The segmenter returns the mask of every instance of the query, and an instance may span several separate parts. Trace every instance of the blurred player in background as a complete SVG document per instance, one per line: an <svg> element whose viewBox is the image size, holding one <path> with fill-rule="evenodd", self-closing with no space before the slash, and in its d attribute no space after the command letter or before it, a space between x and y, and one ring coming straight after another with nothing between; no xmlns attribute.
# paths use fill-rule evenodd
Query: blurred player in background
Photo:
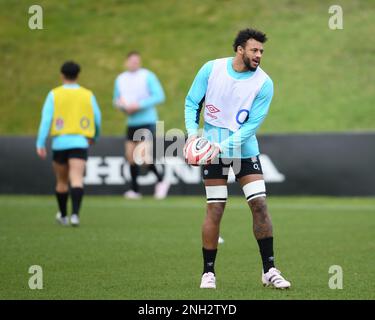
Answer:
<svg viewBox="0 0 375 320"><path fill-rule="evenodd" d="M169 189L169 183L163 180L163 176L157 169L154 163L152 153L153 143L156 137L156 123L158 119L156 105L164 102L165 98L163 89L156 75L148 69L142 68L142 63L140 54L135 51L131 51L127 56L125 63L126 71L120 74L115 81L113 102L115 107L127 114L127 129L125 145L125 157L130 166L131 180L131 188L123 195L129 199L137 199L142 198L137 180L140 170L140 164L144 164L151 171L155 174L157 181L155 186L154 197L158 199L162 199L166 197ZM143 140L139 141L139 136L143 136Z"/></svg>
<svg viewBox="0 0 375 320"><path fill-rule="evenodd" d="M289 288L290 284L275 267L274 262L272 226L266 203L266 190L260 161L258 144L255 133L267 115L273 95L273 83L269 76L259 67L263 53L263 44L267 39L265 33L252 29L246 29L239 32L233 44L235 56L213 60L206 63L198 72L186 98L185 107L185 122L188 135L188 143L197 137L199 125L199 116L204 102L204 136L213 143L215 149L207 164L203 168L203 175L207 198L207 212L202 229L203 254L204 266L201 282L201 288L216 288L216 282L214 266L217 251L220 223L228 196L227 188L228 170L232 168L242 188L253 216L253 232L258 243L262 260L263 267L261 280L264 285L279 288Z"/></svg>
<svg viewBox="0 0 375 320"><path fill-rule="evenodd" d="M77 81L80 70L80 66L74 62L69 61L63 64L61 68L61 74L63 85L56 88L49 92L43 107L41 121L36 144L38 156L43 159L47 157L46 140L50 131L52 138L52 149L53 167L56 177L56 195L59 211L56 217L57 221L63 225L68 225L69 223L67 216L67 203L69 195L69 183L70 185L70 194L72 202L72 213L70 219L71 226L78 226L80 222L79 219L79 213L84 193L83 179L89 146L98 138L100 132L101 118L100 110L95 97L91 91L79 85Z"/></svg>

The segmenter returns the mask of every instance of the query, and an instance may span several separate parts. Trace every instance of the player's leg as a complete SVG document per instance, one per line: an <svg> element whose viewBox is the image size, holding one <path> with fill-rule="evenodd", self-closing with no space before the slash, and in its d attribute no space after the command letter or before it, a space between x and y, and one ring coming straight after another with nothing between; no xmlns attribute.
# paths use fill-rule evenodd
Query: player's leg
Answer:
<svg viewBox="0 0 375 320"><path fill-rule="evenodd" d="M155 176L157 181L155 185L154 194L155 199L164 199L167 195L170 185L168 182L163 180L163 175L160 173L155 165L154 148L155 143L156 144L156 125L145 125L144 127L140 128L134 133L133 138L138 141L134 155L134 157L138 160L134 162L141 162L145 166L147 170L152 172Z"/></svg>
<svg viewBox="0 0 375 320"><path fill-rule="evenodd" d="M215 267L215 263L217 252L218 242L220 231L220 223L223 215L228 194L227 189L227 173L223 172L224 168L221 163L204 166L203 171L204 181L207 200L206 213L202 227L202 243L203 265L203 272L201 284L201 288L216 288Z"/></svg>
<svg viewBox="0 0 375 320"><path fill-rule="evenodd" d="M262 174L249 174L238 179L243 190L249 206L251 210L253 219L253 234L258 242L263 264L264 271L267 272L270 268L274 267L273 246L273 229L270 215L267 208L266 199L265 194L266 196L265 186Z"/></svg>
<svg viewBox="0 0 375 320"><path fill-rule="evenodd" d="M206 214L202 228L202 241L203 247L209 250L216 250L217 248L220 230L220 224L224 211L226 203L227 197L227 180L223 179L208 179L204 181L206 191L207 199Z"/></svg>
<svg viewBox="0 0 375 320"><path fill-rule="evenodd" d="M59 210L56 216L57 221L63 225L68 225L67 214L67 206L69 186L68 166L66 157L64 159L64 151L54 151L53 154L53 164L52 162L53 169L56 179L55 193L58 205Z"/></svg>
<svg viewBox="0 0 375 320"><path fill-rule="evenodd" d="M155 130L155 126L150 126L150 132L151 134L145 142L145 162L148 166L148 170L154 173L156 177L157 181L155 185L154 192L154 198L159 199L164 199L167 195L170 187L170 183L166 180L163 179L164 175L160 173L155 165L155 161L156 157L154 155L154 147L157 143Z"/></svg>
<svg viewBox="0 0 375 320"><path fill-rule="evenodd" d="M227 179L207 179L204 181L205 185L207 199L206 214L202 227L202 243L203 265L203 271L202 275L201 288L216 288L215 267L215 263L217 252L218 242L220 231L220 223L224 212L227 196Z"/></svg>
<svg viewBox="0 0 375 320"><path fill-rule="evenodd" d="M153 156L153 145L152 141L145 141L146 147L146 154L148 151L149 155L146 156L146 158L145 162L148 167L149 171L153 172L156 177L157 181L155 185L154 192L154 198L157 199L162 199L166 198L167 195L170 187L170 183L168 181L164 180L163 181L163 176L158 170L155 165L155 163L152 154Z"/></svg>
<svg viewBox="0 0 375 320"><path fill-rule="evenodd" d="M75 226L79 225L79 214L82 202L84 195L84 185L83 181L85 168L86 164L87 154L87 150L81 149L83 153L82 158L78 153L82 152L77 150L77 154L71 155L68 161L69 165L69 179L71 187L70 191L71 195L72 202L72 206L71 225Z"/></svg>
<svg viewBox="0 0 375 320"><path fill-rule="evenodd" d="M250 159L244 159L241 164L241 170L237 177L245 195L247 201L252 213L253 221L253 232L258 244L263 266L263 275L262 279L263 283L269 285L271 284L279 288L286 288L290 286L290 283L281 276L279 271L275 268L274 261L273 236L273 228L270 214L267 207L266 198L266 191L265 184L261 168L260 162L258 157ZM267 279L263 276L266 275Z"/></svg>
<svg viewBox="0 0 375 320"><path fill-rule="evenodd" d="M148 137L145 141L139 142L138 142L136 146L136 150L134 153L135 158L139 159L147 168L147 170L151 171L156 176L157 182L158 183L160 183L163 179L163 177L161 173L159 173L154 163L153 154L153 144L152 137Z"/></svg>
<svg viewBox="0 0 375 320"><path fill-rule="evenodd" d="M139 192L139 186L137 180L137 178L139 174L140 168L138 164L136 164L134 156L135 151L138 143L133 141L129 139L125 142L125 157L130 166L131 182L131 186L130 190L125 193L124 196L130 199L135 199L140 198L141 194Z"/></svg>

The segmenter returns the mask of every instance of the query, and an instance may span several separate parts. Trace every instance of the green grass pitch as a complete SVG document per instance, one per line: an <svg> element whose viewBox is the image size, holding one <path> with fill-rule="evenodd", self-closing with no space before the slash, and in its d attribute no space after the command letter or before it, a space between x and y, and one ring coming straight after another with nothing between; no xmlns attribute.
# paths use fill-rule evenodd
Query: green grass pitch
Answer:
<svg viewBox="0 0 375 320"><path fill-rule="evenodd" d="M375 70L373 33L375 29L375 2L371 0L309 1L275 0L194 0L184 1L162 0L113 0L99 1L77 0L72 1L48 0L38 0L37 4L43 8L44 30L29 30L28 25L28 8L36 1L26 0L8 1L0 0L0 71L0 116L7 121L0 121L0 134L35 134L39 125L41 108L49 90L60 84L58 71L64 60L74 59L82 65L82 71L79 82L95 92L103 116L102 135L123 135L123 114L112 108L112 97L115 78L123 69L123 61L128 51L136 49L141 51L145 66L157 74L165 90L166 100L158 109L160 119L165 121L165 129L184 128L183 110L185 97L198 70L208 60L234 55L232 43L238 30L250 26L264 30L269 36L261 66L273 79L275 91L269 115L259 131L264 133L374 130L374 96ZM344 30L331 30L328 26L330 15L327 10L334 4L342 6L344 19Z"/></svg>
<svg viewBox="0 0 375 320"><path fill-rule="evenodd" d="M163 201L156 201L149 197L139 201L129 201L113 196L89 196L84 199L80 228L58 226L55 222L56 205L53 196L0 196L0 299L374 299L375 223L375 198L325 198L309 197L299 198L269 197L269 206L274 226L276 262L278 267L292 283L292 289L281 291L262 287L260 280L261 265L257 245L252 234L251 215L242 197L230 197L222 223L221 234L226 241L219 246L216 268L218 289L214 290L199 290L200 275L202 266L200 228L204 215L205 197L171 197ZM27 272L31 265L40 265L43 270L43 290L31 290L27 284L31 275ZM331 265L340 265L343 270L343 289L332 290L328 286L329 276L328 270Z"/></svg>

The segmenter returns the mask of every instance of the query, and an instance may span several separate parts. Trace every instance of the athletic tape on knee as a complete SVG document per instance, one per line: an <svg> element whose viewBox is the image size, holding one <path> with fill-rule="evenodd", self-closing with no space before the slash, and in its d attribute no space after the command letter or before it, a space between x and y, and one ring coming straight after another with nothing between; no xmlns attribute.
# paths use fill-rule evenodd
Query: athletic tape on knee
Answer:
<svg viewBox="0 0 375 320"><path fill-rule="evenodd" d="M258 197L265 197L266 195L266 191L265 184L264 180L256 180L258 181L251 182L243 186L243 191L247 200L248 201L249 201Z"/></svg>
<svg viewBox="0 0 375 320"><path fill-rule="evenodd" d="M205 189L206 189L207 203L222 202L226 202L228 195L228 193L227 186L223 185L219 186L206 186Z"/></svg>

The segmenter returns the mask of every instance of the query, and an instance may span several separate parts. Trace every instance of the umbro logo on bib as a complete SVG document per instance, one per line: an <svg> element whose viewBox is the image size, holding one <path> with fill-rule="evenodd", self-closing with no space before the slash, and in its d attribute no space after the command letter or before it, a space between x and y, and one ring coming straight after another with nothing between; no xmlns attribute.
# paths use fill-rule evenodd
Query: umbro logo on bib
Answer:
<svg viewBox="0 0 375 320"><path fill-rule="evenodd" d="M64 120L61 118L57 118L55 121L55 126L56 130L62 130L64 126Z"/></svg>
<svg viewBox="0 0 375 320"><path fill-rule="evenodd" d="M215 106L210 104L211 105L206 105L206 109L211 113L215 113L220 112L220 109L216 108Z"/></svg>
<svg viewBox="0 0 375 320"><path fill-rule="evenodd" d="M206 116L207 116L213 119L217 119L217 116L212 113L216 113L220 112L220 109L219 109L213 105L212 104L208 104L207 106L206 104Z"/></svg>

